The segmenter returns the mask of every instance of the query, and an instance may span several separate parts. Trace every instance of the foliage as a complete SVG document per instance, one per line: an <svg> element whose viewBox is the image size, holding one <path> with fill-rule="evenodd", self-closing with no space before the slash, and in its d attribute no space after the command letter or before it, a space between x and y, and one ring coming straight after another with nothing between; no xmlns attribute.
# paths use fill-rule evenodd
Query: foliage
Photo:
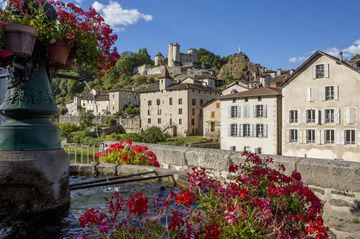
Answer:
<svg viewBox="0 0 360 239"><path fill-rule="evenodd" d="M88 139L90 135L90 133L89 129L84 129L84 130L72 132L69 136L71 136L74 143L88 143Z"/></svg>
<svg viewBox="0 0 360 239"><path fill-rule="evenodd" d="M125 200L116 191L110 201L108 213L104 213L94 209L87 211L79 219L79 223L84 229L82 238L201 238L215 239L226 238L305 238L314 237L322 239L328 238L327 232L328 228L324 226L322 217L323 205L319 198L305 185L301 181L301 174L295 171L289 177L284 174L285 169L282 164L275 170L271 158L261 159L255 154L245 152L246 161L240 164L230 164L228 181L220 181L213 178L208 174L205 168L194 167L188 175L189 188L178 191L173 191L166 197L159 197L152 203L140 193L130 196L130 200ZM150 212L149 208L150 204L156 206Z"/></svg>
<svg viewBox="0 0 360 239"><path fill-rule="evenodd" d="M113 117L107 117L106 121L106 125L109 127L116 126L117 122L117 120Z"/></svg>
<svg viewBox="0 0 360 239"><path fill-rule="evenodd" d="M153 77L149 77L140 75L141 76L137 76L134 78L135 84L135 86L140 86L148 84L151 84L156 82L154 78Z"/></svg>
<svg viewBox="0 0 360 239"><path fill-rule="evenodd" d="M166 141L166 137L165 136L162 132L160 128L154 126L147 129L141 134L141 138L142 138L141 142L151 143L155 143L164 142Z"/></svg>
<svg viewBox="0 0 360 239"><path fill-rule="evenodd" d="M120 117L124 115L139 115L140 113L140 108L137 106L131 105L129 105L125 107L119 111L115 114L116 117Z"/></svg>
<svg viewBox="0 0 360 239"><path fill-rule="evenodd" d="M87 129L91 126L93 125L94 115L93 116L92 112L84 111L82 111L80 117L80 127L83 129Z"/></svg>
<svg viewBox="0 0 360 239"><path fill-rule="evenodd" d="M212 67L214 70L218 71L220 70L222 66L226 64L228 60L228 57L220 57L219 55L215 55L215 54L203 48L199 48L201 49L198 49L198 61L202 63L209 63Z"/></svg>
<svg viewBox="0 0 360 239"><path fill-rule="evenodd" d="M64 124L60 124L59 127L61 131L61 137L66 137L70 136L70 134L74 132L79 130L79 127L77 125L70 123L66 123Z"/></svg>
<svg viewBox="0 0 360 239"><path fill-rule="evenodd" d="M147 146L141 145L134 145L130 139L124 141L120 141L114 144L110 144L105 153L103 154L99 152L95 156L100 159L101 162L110 163L123 164L127 164L144 165L149 166L160 167L155 154L149 150Z"/></svg>
<svg viewBox="0 0 360 239"><path fill-rule="evenodd" d="M360 54L357 54L355 55L350 59L353 60L360 60Z"/></svg>
<svg viewBox="0 0 360 239"><path fill-rule="evenodd" d="M196 135L196 136L178 137L174 139L174 138L167 139L167 140L164 144L172 145L177 146L183 146L188 144L192 144L201 142L205 139L203 138L205 137Z"/></svg>

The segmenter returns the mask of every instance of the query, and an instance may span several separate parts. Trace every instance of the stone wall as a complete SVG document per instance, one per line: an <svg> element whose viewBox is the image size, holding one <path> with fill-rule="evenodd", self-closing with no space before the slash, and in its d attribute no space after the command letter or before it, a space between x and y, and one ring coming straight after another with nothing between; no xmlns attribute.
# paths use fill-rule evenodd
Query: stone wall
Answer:
<svg viewBox="0 0 360 239"><path fill-rule="evenodd" d="M360 163L347 161L293 157L289 157L273 155L260 155L264 157L269 156L273 158L275 164L283 164L286 168L286 173L289 174L295 170L301 173L303 182L310 186L319 198L324 201L324 217L326 224L331 230L331 238L342 238L347 239L356 238L360 238ZM174 172L185 172L190 168L194 166L201 166L222 174L227 170L230 163L237 163L245 161L240 152L229 151L214 149L207 149L171 146L164 145L146 144L156 154L159 162L164 170L167 169ZM118 166L117 170L125 171L130 173L134 166L130 166L131 170L126 166ZM99 168L104 167L100 165Z"/></svg>
<svg viewBox="0 0 360 239"><path fill-rule="evenodd" d="M130 118L120 118L118 119L118 123L123 129L126 133L139 133L141 130L140 117L132 117Z"/></svg>

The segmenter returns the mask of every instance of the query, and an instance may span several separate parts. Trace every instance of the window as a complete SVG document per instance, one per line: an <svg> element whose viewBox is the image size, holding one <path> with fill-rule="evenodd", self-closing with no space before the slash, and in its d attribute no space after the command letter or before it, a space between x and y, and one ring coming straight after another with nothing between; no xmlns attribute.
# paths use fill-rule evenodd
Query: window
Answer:
<svg viewBox="0 0 360 239"><path fill-rule="evenodd" d="M326 86L325 89L325 100L334 100L334 86Z"/></svg>
<svg viewBox="0 0 360 239"><path fill-rule="evenodd" d="M232 151L236 151L236 146L230 146L230 150Z"/></svg>
<svg viewBox="0 0 360 239"><path fill-rule="evenodd" d="M325 109L325 123L334 123L334 109Z"/></svg>
<svg viewBox="0 0 360 239"><path fill-rule="evenodd" d="M169 105L172 105L172 101L173 102L171 97L170 99L169 97Z"/></svg>
<svg viewBox="0 0 360 239"><path fill-rule="evenodd" d="M192 100L192 104L193 106L196 105L196 99L193 98Z"/></svg>
<svg viewBox="0 0 360 239"><path fill-rule="evenodd" d="M311 110L307 110L306 113L306 122L309 123L314 123L316 122L315 111L314 109L309 109Z"/></svg>
<svg viewBox="0 0 360 239"><path fill-rule="evenodd" d="M289 142L291 143L298 142L298 130L296 129L290 129L289 132Z"/></svg>
<svg viewBox="0 0 360 239"><path fill-rule="evenodd" d="M158 106L159 104L160 106L160 99L158 99L156 101Z"/></svg>
<svg viewBox="0 0 360 239"><path fill-rule="evenodd" d="M262 124L256 124L256 137L264 137L264 125Z"/></svg>
<svg viewBox="0 0 360 239"><path fill-rule="evenodd" d="M249 105L244 105L244 110L243 115L244 113L244 118L249 118L250 116L250 110L248 109L250 109Z"/></svg>
<svg viewBox="0 0 360 239"><path fill-rule="evenodd" d="M335 131L333 130L325 130L325 144L331 144L335 143Z"/></svg>
<svg viewBox="0 0 360 239"><path fill-rule="evenodd" d="M244 146L244 149L242 150L246 151L250 151L250 146Z"/></svg>
<svg viewBox="0 0 360 239"><path fill-rule="evenodd" d="M245 99L245 102L248 102L248 97L245 97L244 101Z"/></svg>
<svg viewBox="0 0 360 239"><path fill-rule="evenodd" d="M244 124L243 127L243 137L250 137L251 135L251 133L250 124Z"/></svg>
<svg viewBox="0 0 360 239"><path fill-rule="evenodd" d="M262 97L260 96L258 96L258 101L262 101Z"/></svg>
<svg viewBox="0 0 360 239"><path fill-rule="evenodd" d="M296 110L290 110L289 113L289 123L297 123L298 121L298 111Z"/></svg>
<svg viewBox="0 0 360 239"><path fill-rule="evenodd" d="M357 111L356 113L356 108L354 108L348 107L350 108L345 108L345 123L348 124L355 124L356 122L356 117L357 115L356 116Z"/></svg>
<svg viewBox="0 0 360 239"><path fill-rule="evenodd" d="M191 119L191 125L194 126L195 124L195 119Z"/></svg>
<svg viewBox="0 0 360 239"><path fill-rule="evenodd" d="M158 118L158 124L161 124L161 118Z"/></svg>
<svg viewBox="0 0 360 239"><path fill-rule="evenodd" d="M179 108L178 111L179 114L182 114L182 108Z"/></svg>
<svg viewBox="0 0 360 239"><path fill-rule="evenodd" d="M315 130L313 129L309 129L306 131L307 143L315 143Z"/></svg>
<svg viewBox="0 0 360 239"><path fill-rule="evenodd" d="M236 118L237 116L237 106L231 106L231 118Z"/></svg>
<svg viewBox="0 0 360 239"><path fill-rule="evenodd" d="M172 125L172 119L170 117L170 125Z"/></svg>
<svg viewBox="0 0 360 239"><path fill-rule="evenodd" d="M256 154L261 154L262 152L262 148L256 148L255 151Z"/></svg>
<svg viewBox="0 0 360 239"><path fill-rule="evenodd" d="M316 78L323 78L325 76L324 71L324 64L318 64L320 65L316 65L315 74Z"/></svg>
<svg viewBox="0 0 360 239"><path fill-rule="evenodd" d="M178 100L178 104L181 105L182 105L182 98L179 98Z"/></svg>
<svg viewBox="0 0 360 239"><path fill-rule="evenodd" d="M215 130L215 122L211 122L211 123L210 127L211 125L210 129L211 127L211 132L214 132Z"/></svg>
<svg viewBox="0 0 360 239"><path fill-rule="evenodd" d="M215 112L213 110L211 113L211 118L215 118Z"/></svg>
<svg viewBox="0 0 360 239"><path fill-rule="evenodd" d="M148 102L148 106L151 106L152 105L152 101L150 99Z"/></svg>
<svg viewBox="0 0 360 239"><path fill-rule="evenodd" d="M148 124L151 124L151 118L148 118Z"/></svg>
<svg viewBox="0 0 360 239"><path fill-rule="evenodd" d="M200 105L203 105L203 99L200 99Z"/></svg>
<svg viewBox="0 0 360 239"><path fill-rule="evenodd" d="M148 109L147 114L150 115L150 110L149 111Z"/></svg>
<svg viewBox="0 0 360 239"><path fill-rule="evenodd" d="M230 136L237 136L237 131L238 133L237 128L237 124L231 124L230 129Z"/></svg>
<svg viewBox="0 0 360 239"><path fill-rule="evenodd" d="M351 144L355 144L355 130L345 130L345 144L347 145Z"/></svg>
<svg viewBox="0 0 360 239"><path fill-rule="evenodd" d="M259 117L263 117L264 115L264 106L262 105L256 105L255 107L256 111L256 115L254 116Z"/></svg>
<svg viewBox="0 0 360 239"><path fill-rule="evenodd" d="M195 108L192 108L192 114L194 117L195 113Z"/></svg>
<svg viewBox="0 0 360 239"><path fill-rule="evenodd" d="M199 117L202 117L203 115L203 109L200 109L199 112Z"/></svg>
<svg viewBox="0 0 360 239"><path fill-rule="evenodd" d="M158 109L158 115L161 115L161 109Z"/></svg>
<svg viewBox="0 0 360 239"><path fill-rule="evenodd" d="M178 123L179 121L179 125L182 125L182 119L179 119Z"/></svg>
<svg viewBox="0 0 360 239"><path fill-rule="evenodd" d="M217 102L215 107L218 108L220 108L220 103Z"/></svg>

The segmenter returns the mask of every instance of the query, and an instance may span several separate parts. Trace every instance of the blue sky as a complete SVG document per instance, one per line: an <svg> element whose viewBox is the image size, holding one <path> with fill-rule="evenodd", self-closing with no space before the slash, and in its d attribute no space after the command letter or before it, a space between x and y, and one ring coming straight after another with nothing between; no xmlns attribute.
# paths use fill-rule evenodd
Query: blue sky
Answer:
<svg viewBox="0 0 360 239"><path fill-rule="evenodd" d="M253 0L249 1L237 0L180 0L176 1L172 0L77 0L79 5L86 8L93 5L118 32L118 40L117 45L120 51L135 51L145 46L153 57L159 50L165 55L167 51L167 45L171 42L179 42L182 51L192 47L197 48L202 47L222 56L231 54L237 51L239 47L249 56L251 60L271 69L296 67L315 50L323 50L336 55L341 48L347 57L360 52L360 30L359 26L360 0L272 0Z"/></svg>

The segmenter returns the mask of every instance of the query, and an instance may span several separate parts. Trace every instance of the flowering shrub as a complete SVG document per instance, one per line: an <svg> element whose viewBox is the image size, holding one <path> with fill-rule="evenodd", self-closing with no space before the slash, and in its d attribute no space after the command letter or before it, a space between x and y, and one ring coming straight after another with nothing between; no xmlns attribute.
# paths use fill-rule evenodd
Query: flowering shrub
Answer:
<svg viewBox="0 0 360 239"><path fill-rule="evenodd" d="M86 11L72 3L65 3L61 1L51 0L8 0L5 10L0 10L0 26L10 23L18 23L35 27L38 32L38 41L42 42L45 46L55 42L62 42L67 44L71 49L71 53L72 67L79 67L93 71L100 71L100 75L114 66L119 56L116 47L112 49L113 44L117 41L117 37L112 31L111 27L105 23L104 18L91 7ZM5 55L1 51L1 56ZM50 6L55 6L55 9Z"/></svg>
<svg viewBox="0 0 360 239"><path fill-rule="evenodd" d="M193 168L188 176L189 188L178 192L172 191L167 197L159 198L155 201L154 214L148 209L148 202L142 194L132 195L128 201L122 198L117 192L109 202L109 212L101 213L92 209L79 218L82 227L86 228L83 233L82 238L184 238L203 238L207 239L226 238L308 238L312 237L319 238L328 238L327 229L323 224L322 213L323 207L322 203L310 189L301 182L301 175L294 171L290 177L284 174L284 166L280 166L277 170L269 167L272 162L270 158L263 160L254 154L245 152L246 162L238 165L231 165L229 169L230 177L228 182L221 182L209 176L204 168ZM99 215L93 216L94 212Z"/></svg>
<svg viewBox="0 0 360 239"><path fill-rule="evenodd" d="M101 152L96 153L96 157L100 159L101 162L109 163L122 164L127 164L144 165L149 166L160 167L155 154L151 151L150 151L148 147L143 145L133 145L131 140L128 139L124 141L120 140L118 143L110 144L108 148L106 149L104 154L100 153Z"/></svg>

